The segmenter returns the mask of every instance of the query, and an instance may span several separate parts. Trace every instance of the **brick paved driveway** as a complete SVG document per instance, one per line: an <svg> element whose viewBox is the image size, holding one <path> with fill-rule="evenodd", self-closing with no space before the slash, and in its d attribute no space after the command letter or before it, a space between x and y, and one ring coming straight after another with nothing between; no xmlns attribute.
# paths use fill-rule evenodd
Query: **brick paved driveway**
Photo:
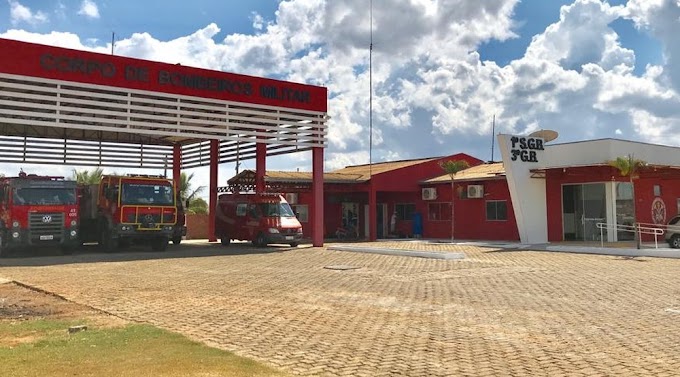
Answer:
<svg viewBox="0 0 680 377"><path fill-rule="evenodd" d="M332 251L321 249L256 249L248 246L225 248L204 244L183 245L166 253L81 254L74 256L0 260L0 276L14 279L130 319L151 323L218 347L234 351L300 375L372 376L381 375L430 376L501 375L597 376L604 375L680 375L680 260L583 255L524 251L500 251L471 246L451 248L466 253L466 260L451 261ZM389 244L388 247L416 247L446 251L444 245ZM328 265L352 265L359 269L342 271L325 269Z"/></svg>

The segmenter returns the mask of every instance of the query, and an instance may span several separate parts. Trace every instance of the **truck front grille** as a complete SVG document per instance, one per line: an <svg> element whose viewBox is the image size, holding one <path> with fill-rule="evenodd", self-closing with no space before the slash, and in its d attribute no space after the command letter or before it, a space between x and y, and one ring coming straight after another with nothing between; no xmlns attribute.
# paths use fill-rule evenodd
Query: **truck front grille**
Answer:
<svg viewBox="0 0 680 377"><path fill-rule="evenodd" d="M62 213L29 213L29 235L30 239L43 240L60 240L63 234L64 214Z"/></svg>

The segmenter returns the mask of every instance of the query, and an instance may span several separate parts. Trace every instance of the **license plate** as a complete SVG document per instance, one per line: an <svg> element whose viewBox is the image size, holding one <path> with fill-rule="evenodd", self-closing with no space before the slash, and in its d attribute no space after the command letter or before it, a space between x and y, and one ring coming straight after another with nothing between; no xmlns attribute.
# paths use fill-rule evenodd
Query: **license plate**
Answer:
<svg viewBox="0 0 680 377"><path fill-rule="evenodd" d="M288 240L293 240L294 238L294 236L285 236L285 239Z"/></svg>
<svg viewBox="0 0 680 377"><path fill-rule="evenodd" d="M53 240L54 238L54 236L52 235L41 235L40 238L40 240Z"/></svg>

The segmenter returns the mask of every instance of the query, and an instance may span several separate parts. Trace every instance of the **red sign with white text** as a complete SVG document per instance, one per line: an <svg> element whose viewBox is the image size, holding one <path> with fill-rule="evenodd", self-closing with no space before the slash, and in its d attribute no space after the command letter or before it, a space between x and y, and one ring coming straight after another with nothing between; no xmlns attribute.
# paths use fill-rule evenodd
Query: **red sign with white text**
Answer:
<svg viewBox="0 0 680 377"><path fill-rule="evenodd" d="M0 72L4 73L134 89L249 103L324 112L327 112L327 89L323 87L191 67L118 56L62 48L4 39L0 38Z"/></svg>

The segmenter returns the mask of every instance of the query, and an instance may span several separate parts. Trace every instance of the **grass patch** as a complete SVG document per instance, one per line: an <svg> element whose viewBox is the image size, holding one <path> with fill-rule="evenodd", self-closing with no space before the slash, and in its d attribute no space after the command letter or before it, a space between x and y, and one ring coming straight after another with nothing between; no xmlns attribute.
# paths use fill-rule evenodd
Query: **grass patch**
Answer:
<svg viewBox="0 0 680 377"><path fill-rule="evenodd" d="M254 361L191 341L182 336L147 325L128 325L123 327L89 330L68 335L67 329L74 321L42 320L11 322L0 322L0 355L2 375L9 376L136 376L199 376L203 377L224 376L283 376L284 374ZM12 346L1 340L4 336L31 339Z"/></svg>

